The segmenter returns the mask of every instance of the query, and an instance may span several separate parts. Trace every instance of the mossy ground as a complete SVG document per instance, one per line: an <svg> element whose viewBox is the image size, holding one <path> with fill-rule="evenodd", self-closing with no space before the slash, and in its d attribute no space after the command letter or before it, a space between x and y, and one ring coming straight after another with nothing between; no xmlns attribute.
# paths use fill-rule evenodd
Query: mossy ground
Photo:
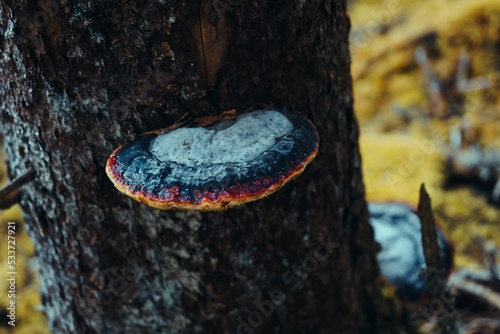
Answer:
<svg viewBox="0 0 500 334"><path fill-rule="evenodd" d="M456 130L462 120L466 120L478 134L477 143L484 148L500 149L500 85L500 2L495 0L427 1L359 1L354 2L350 9L352 24L352 73L354 81L355 109L362 128L360 142L363 161L363 170L368 201L395 200L417 205L419 184L425 182L433 201L433 205L441 224L453 241L456 249L456 267L483 264L482 252L471 252L478 247L476 242L490 240L500 247L500 210L487 201L488 194L483 191L480 185L463 184L450 189L443 186L447 171L444 164L450 132ZM469 78L484 76L494 86L465 94L460 104L464 111L463 116L456 115L445 119L430 116L433 101L429 98L423 73L414 56L417 46L427 50L430 66L444 83L454 83L461 50L467 51L471 59ZM456 101L448 100L447 108L451 108ZM376 29L379 23L382 30Z"/></svg>

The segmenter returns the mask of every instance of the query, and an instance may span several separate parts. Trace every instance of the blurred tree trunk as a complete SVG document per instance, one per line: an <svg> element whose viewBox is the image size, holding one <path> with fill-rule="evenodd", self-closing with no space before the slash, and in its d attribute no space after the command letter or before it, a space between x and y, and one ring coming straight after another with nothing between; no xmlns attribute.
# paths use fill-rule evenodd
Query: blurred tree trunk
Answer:
<svg viewBox="0 0 500 334"><path fill-rule="evenodd" d="M10 178L34 169L36 179L25 187L21 203L37 253L40 268L42 297L51 330L60 333L400 333L406 323L394 303L383 298L375 258L376 248L367 220L358 146L358 128L354 117L347 45L349 26L345 2L311 0L205 1L182 0L142 1L0 0L2 57L0 61L1 123L5 138ZM166 127L188 112L192 116L212 115L235 107L240 111L270 105L285 106L307 115L318 128L322 145L316 159L299 178L268 198L234 209L212 213L158 211L135 202L118 192L103 172L106 160L114 148L146 131Z"/></svg>

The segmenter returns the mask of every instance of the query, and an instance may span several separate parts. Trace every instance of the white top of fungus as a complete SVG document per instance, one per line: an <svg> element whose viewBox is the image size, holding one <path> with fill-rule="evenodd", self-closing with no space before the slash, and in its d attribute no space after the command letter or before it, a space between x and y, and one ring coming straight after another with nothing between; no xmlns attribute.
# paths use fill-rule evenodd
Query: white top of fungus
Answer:
<svg viewBox="0 0 500 334"><path fill-rule="evenodd" d="M194 128L180 128L160 135L150 143L150 151L159 161L168 161L188 166L194 166L247 162L255 159L261 154L274 145L279 138L291 132L293 128L291 121L283 114L274 110L262 110L243 114L235 120L218 122L215 126L204 128L200 127Z"/></svg>
<svg viewBox="0 0 500 334"><path fill-rule="evenodd" d="M417 215L406 205L398 203L369 203L369 210L371 214L370 223L374 230L374 239L383 247L377 256L382 271L389 279L394 280L403 279L414 282L418 280L419 271L415 269L415 263L420 264L421 268L425 268L423 248L421 242L421 230L420 221Z"/></svg>

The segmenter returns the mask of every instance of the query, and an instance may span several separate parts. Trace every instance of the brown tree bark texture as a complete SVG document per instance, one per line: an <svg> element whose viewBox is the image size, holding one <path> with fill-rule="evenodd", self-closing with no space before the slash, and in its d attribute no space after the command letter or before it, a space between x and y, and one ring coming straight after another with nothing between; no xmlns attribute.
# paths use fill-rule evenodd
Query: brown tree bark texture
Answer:
<svg viewBox="0 0 500 334"><path fill-rule="evenodd" d="M156 0L138 1L0 0L0 34L2 53L0 60L1 119L11 179L33 168L36 179L25 187L21 203L39 261L43 303L52 333L238 333L400 333L404 322L394 302L383 299L375 256L377 250L367 218L358 147L358 129L353 112L347 45L349 26L345 2L310 0L269 0L225 2ZM305 173L269 198L222 212L160 212L135 202L118 192L104 174L107 157L117 147L142 133L171 125L185 113L195 117L216 114L229 109L257 109L270 104L291 108L308 116L317 127L321 142L320 151ZM320 240L339 244L326 253L318 248L327 261L313 263Z"/></svg>

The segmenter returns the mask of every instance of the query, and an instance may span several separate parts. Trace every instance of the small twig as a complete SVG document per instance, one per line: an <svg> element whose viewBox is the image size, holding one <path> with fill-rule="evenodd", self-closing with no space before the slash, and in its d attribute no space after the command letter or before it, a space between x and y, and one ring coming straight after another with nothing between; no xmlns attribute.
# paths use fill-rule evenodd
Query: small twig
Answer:
<svg viewBox="0 0 500 334"><path fill-rule="evenodd" d="M447 150L446 169L447 173L445 181L445 184L451 184L454 182L477 182L484 185L489 192L491 187L490 201L498 206L500 203L500 150L492 148L482 148L474 142L478 141L467 122L462 121L459 129L452 130L450 133L450 145Z"/></svg>
<svg viewBox="0 0 500 334"><path fill-rule="evenodd" d="M488 241L484 247L486 251L487 255L486 262L487 260L487 265L493 280L498 281L499 277L496 264L497 262L497 255L496 257L497 249L495 243L492 241Z"/></svg>
<svg viewBox="0 0 500 334"><path fill-rule="evenodd" d="M30 170L18 178L17 178L4 188L0 190L0 210L7 209L19 202L20 190L21 187L32 180L34 176L34 171Z"/></svg>
<svg viewBox="0 0 500 334"><path fill-rule="evenodd" d="M492 330L499 329L500 327L500 320L496 319L480 318L472 321L466 325L461 328L464 334L482 333L484 332L480 330L487 329ZM490 332L493 333L493 331Z"/></svg>
<svg viewBox="0 0 500 334"><path fill-rule="evenodd" d="M420 47L415 50L415 58L417 62L421 68L427 85L426 85L433 107L431 110L431 115L441 117L446 113L446 103L443 92L443 87L442 83L431 68L425 49Z"/></svg>
<svg viewBox="0 0 500 334"><path fill-rule="evenodd" d="M492 275L496 275L492 271L496 272L500 272L500 265L496 264L495 268L482 269L474 268L462 268L455 271L453 275L458 275L465 280L473 281L479 284L492 287L495 289L495 284L499 285L498 284L498 278Z"/></svg>
<svg viewBox="0 0 500 334"><path fill-rule="evenodd" d="M473 296L477 298L486 302L500 311L500 296L497 292L482 285L478 283L471 281L462 278L460 274L455 274L450 277L449 282L451 287L459 291Z"/></svg>
<svg viewBox="0 0 500 334"><path fill-rule="evenodd" d="M431 205L431 200L425 188L425 184L422 184L420 190L420 195L417 213L420 218L422 229L422 241L426 263L428 268L435 268L437 269L442 267L442 261L438 246L436 224Z"/></svg>
<svg viewBox="0 0 500 334"><path fill-rule="evenodd" d="M424 48L420 47L415 50L415 59L422 71L426 83L426 87L431 103L431 116L445 118L455 115L462 115L464 111L463 105L467 93L484 90L498 86L494 75L482 76L469 79L470 57L466 50L462 50L459 57L455 80L440 79L432 68Z"/></svg>
<svg viewBox="0 0 500 334"><path fill-rule="evenodd" d="M460 53L458 66L456 76L455 86L456 86L458 90L463 91L464 91L467 85L468 76L470 61L470 57L468 53L464 50L463 49Z"/></svg>
<svg viewBox="0 0 500 334"><path fill-rule="evenodd" d="M440 254L437 236L437 231L435 219L432 210L431 200L423 183L420 189L420 195L417 213L420 218L422 233L422 242L426 264L426 268L424 273L428 286L428 290L432 298L436 298L443 293L450 294L450 290L442 277L443 260ZM439 315L437 325L440 333L449 334L454 334L458 333L455 316L454 303L444 303L444 313Z"/></svg>

